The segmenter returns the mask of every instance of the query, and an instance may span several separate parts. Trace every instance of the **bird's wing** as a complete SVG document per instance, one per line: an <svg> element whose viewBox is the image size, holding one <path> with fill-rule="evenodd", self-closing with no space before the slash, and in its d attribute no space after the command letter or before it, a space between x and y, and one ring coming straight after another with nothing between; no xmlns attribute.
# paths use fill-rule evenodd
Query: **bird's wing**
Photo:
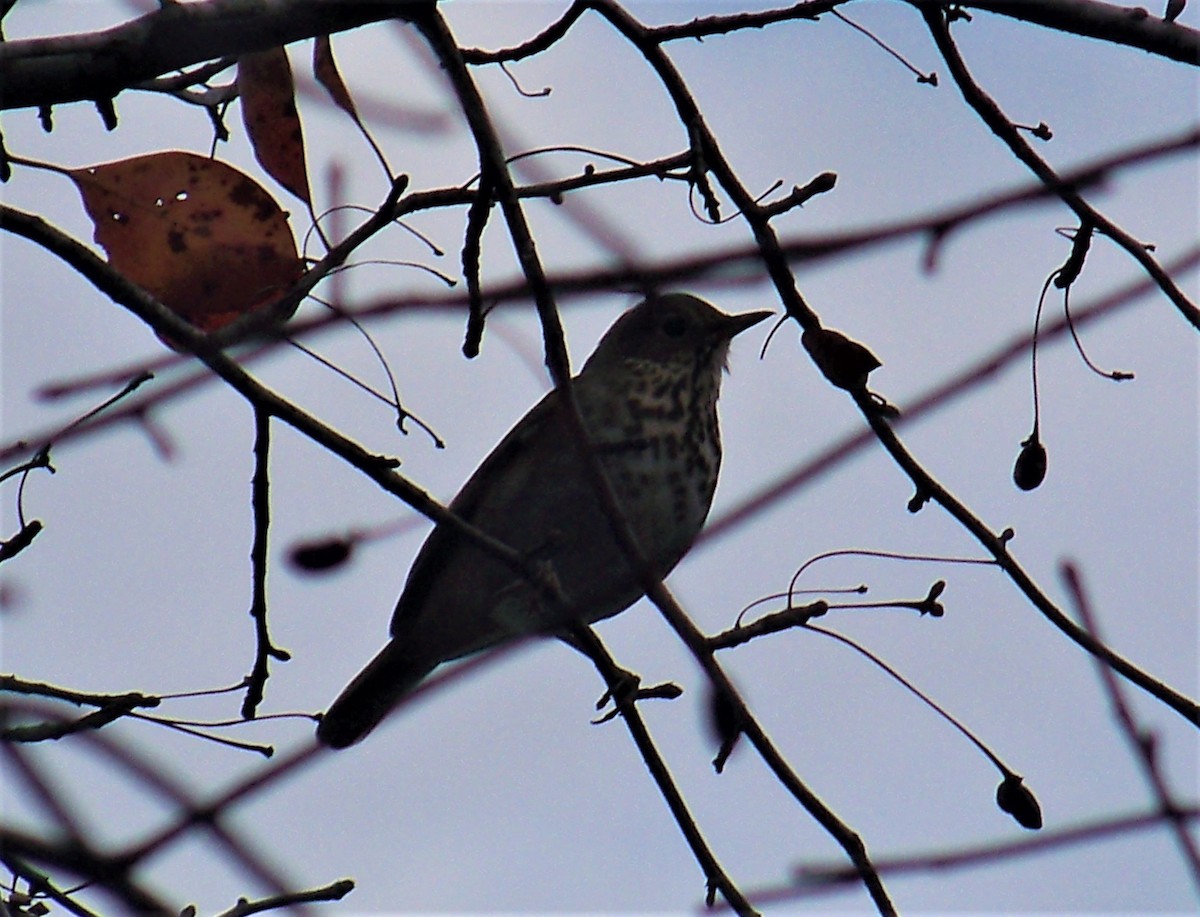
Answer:
<svg viewBox="0 0 1200 917"><path fill-rule="evenodd" d="M497 517L507 515L522 502L520 498L551 470L552 463L543 453L557 441L569 454L569 445L556 435L563 426L558 407L558 393L552 390L513 427L482 463L449 505L450 509L465 521L493 534ZM398 636L421 615L432 588L449 572L453 575L460 551L470 543L451 526L439 523L430 534L417 555L392 618L391 633ZM513 547L521 550L525 546L518 541ZM529 460L537 453L537 460Z"/></svg>

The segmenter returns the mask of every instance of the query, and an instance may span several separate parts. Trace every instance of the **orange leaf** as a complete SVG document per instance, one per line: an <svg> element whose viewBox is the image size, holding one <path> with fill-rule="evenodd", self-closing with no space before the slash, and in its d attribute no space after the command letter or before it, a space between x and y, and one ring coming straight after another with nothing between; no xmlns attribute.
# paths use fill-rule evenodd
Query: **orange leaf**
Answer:
<svg viewBox="0 0 1200 917"><path fill-rule="evenodd" d="M111 265L197 329L210 333L275 301L304 272L286 214L254 179L223 163L187 152L167 151L69 171L95 227L95 241L107 251Z"/></svg>
<svg viewBox="0 0 1200 917"><path fill-rule="evenodd" d="M313 60L313 70L315 78L325 89L336 104L358 123L359 117L354 102L340 74L333 56L331 40L328 35L317 36L314 43Z"/></svg>
<svg viewBox="0 0 1200 917"><path fill-rule="evenodd" d="M294 82L286 51L280 47L270 50L242 55L238 60L237 86L242 103L243 120L257 159L264 169L284 187L306 203L312 203L306 169L303 135L295 100Z"/></svg>

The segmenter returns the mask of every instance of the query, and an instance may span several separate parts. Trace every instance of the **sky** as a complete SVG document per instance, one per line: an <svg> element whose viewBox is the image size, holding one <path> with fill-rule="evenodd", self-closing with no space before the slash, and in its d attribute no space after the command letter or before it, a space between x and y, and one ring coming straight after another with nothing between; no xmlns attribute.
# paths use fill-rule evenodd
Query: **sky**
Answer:
<svg viewBox="0 0 1200 917"><path fill-rule="evenodd" d="M410 706L352 750L322 755L236 807L224 823L299 889L353 876L355 891L319 912L695 912L705 881L621 723L591 724L602 686L588 661L553 641L517 650ZM1030 365L1024 358L899 434L918 459L995 531L1013 528L1012 552L1051 597L1070 611L1059 565L1077 563L1106 641L1137 664L1193 698L1198 690L1196 330L1160 294L1080 331L1093 361L1137 376L1119 385L1090 373L1064 337L1039 350L1042 439L1050 452L1047 481L1029 494L1013 486L1010 468L1031 425ZM167 461L141 426L125 424L54 449L55 475L32 474L24 488L25 513L46 525L31 548L3 566L2 670L82 691L176 693L236 684L250 667L252 413L236 393L213 383L152 413L152 425L173 447ZM853 3L845 12L940 81L926 86L862 34L830 17L668 45L733 168L751 189L798 185L829 169L838 186L775 222L785 241L880 224L1027 185L1029 176L963 104L917 13L905 3ZM844 556L816 563L800 581L820 590L869 585L868 601L916 600L943 578L943 618L890 609L833 610L822 623L867 647L967 725L1035 790L1049 831L1146 810L1153 800L1092 664L993 567ZM795 771L882 859L1029 837L992 803L998 775L965 739L858 653L813 632L791 631L721 654L721 661ZM798 286L824 323L868 345L883 363L871 386L900 408L1030 329L1042 284L1070 250L1056 229L1077 222L1062 204L1046 203L983 220L951 236L930 272L920 238L795 268ZM314 444L276 423L272 461L271 630L292 660L274 664L261 713L319 712L383 643L396 597L429 524ZM417 429L401 436L387 409L294 350L254 365L260 379L371 449L400 458L402 474L444 502L548 385L534 310L522 304L493 314L479 358L462 358L463 315L422 309L369 323L395 374L405 406L445 438L444 451ZM667 584L706 633L729 628L747 603L782 590L809 557L846 548L980 558L980 546L936 505L910 514L911 483L875 443L749 519L694 547ZM976 13L954 33L975 76L1014 119L1054 129L1038 152L1063 169L1183 130L1197 120L1195 71L1144 54ZM711 848L744 892L781 889L797 865L842 864L839 850L743 743L716 775L702 673L645 600L598 629L619 661L649 682L677 681L685 694L641 709ZM37 246L0 237L0 437L5 445L76 418L111 392L109 388L50 403L36 395L44 385L155 359L165 352L153 333ZM640 159L679 153L686 139L645 62L595 16L585 16L555 50L509 67L527 98L493 65L473 70L509 152L567 143ZM883 877L897 906L906 913L1174 913L1194 910L1197 891L1167 830L1160 828L978 868ZM819 377L787 324L760 360L761 326L735 341L721 399L724 469L710 522L863 428L852 401ZM365 112L389 103L408 112L375 134L414 190L463 184L478 166L454 100L413 33L385 24L334 37L342 73ZM527 206L544 262L553 273L614 263L579 223L599 220L646 264L750 243L740 220L708 226L692 216L684 184L651 179ZM111 134L89 105L60 106L46 135L32 110L4 114L5 146L21 156L77 167L167 148L207 152L211 130L202 111L147 94L123 93ZM171 822L173 810L86 742L69 738L28 752L103 845L134 843ZM1088 197L1169 263L1197 240L1197 168L1194 154L1122 172ZM445 293L444 285L412 261L458 276L464 210L412 217L445 256L398 228L373 239L344 278L349 303ZM207 834L195 832L148 861L143 878L164 897L211 914L267 891ZM139 721L102 730L205 799L269 767L261 757ZM345 200L371 208L388 188L371 152L345 117L306 93L300 102L315 198L328 207L330 167L342 169ZM559 15L560 3L447 3L444 11L460 44L493 48L527 39ZM1179 799L1197 800L1197 730L1135 688L1126 689L1139 723L1156 735L1163 773ZM92 232L73 186L60 175L19 167L0 195L90 245ZM8 39L103 28L132 15L123 3L51 0L18 6L4 21ZM344 569L323 578L298 574L285 560L294 543L394 523L403 533L365 545ZM633 296L612 293L560 303L575 368ZM1072 295L1076 308L1140 277L1130 256L1099 238ZM218 730L292 754L311 742L312 720L296 716ZM290 213L299 239L309 224L304 208L258 170L234 109L219 157L260 178ZM341 329L306 341L342 368L385 384L363 339ZM772 287L759 282L688 287L728 312L781 308ZM870 913L868 896L857 888L769 904L769 913ZM6 823L34 827L47 823L8 764L0 770ZM517 276L511 245L497 219L484 235L484 286ZM241 694L169 701L161 711L182 718L236 718ZM643 22L683 22L733 5L682 2L629 4ZM564 152L537 158L539 174L574 175L598 156ZM14 480L0 484L2 531L16 531ZM291 49L294 69L307 74L308 43ZM1195 274L1179 279L1195 299Z"/></svg>

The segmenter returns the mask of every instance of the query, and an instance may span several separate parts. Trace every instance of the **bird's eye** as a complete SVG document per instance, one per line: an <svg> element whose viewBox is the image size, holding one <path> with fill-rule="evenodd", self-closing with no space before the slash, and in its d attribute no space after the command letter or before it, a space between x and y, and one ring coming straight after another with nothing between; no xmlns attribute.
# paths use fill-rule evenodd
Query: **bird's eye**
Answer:
<svg viewBox="0 0 1200 917"><path fill-rule="evenodd" d="M661 327L663 332L669 337L674 338L678 338L683 336L686 330L686 323L683 317L679 315L670 315L664 319Z"/></svg>

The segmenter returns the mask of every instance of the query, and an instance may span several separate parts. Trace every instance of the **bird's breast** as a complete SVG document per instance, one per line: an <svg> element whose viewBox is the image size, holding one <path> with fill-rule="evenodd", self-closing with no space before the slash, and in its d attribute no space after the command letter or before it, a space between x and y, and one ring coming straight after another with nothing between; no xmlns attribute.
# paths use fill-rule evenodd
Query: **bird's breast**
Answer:
<svg viewBox="0 0 1200 917"><path fill-rule="evenodd" d="M712 501L720 465L721 453L715 394L698 385L695 373L648 372L631 376L629 384L603 415L588 418L589 432L617 496L624 507L644 551L671 566L690 545L702 527Z"/></svg>

